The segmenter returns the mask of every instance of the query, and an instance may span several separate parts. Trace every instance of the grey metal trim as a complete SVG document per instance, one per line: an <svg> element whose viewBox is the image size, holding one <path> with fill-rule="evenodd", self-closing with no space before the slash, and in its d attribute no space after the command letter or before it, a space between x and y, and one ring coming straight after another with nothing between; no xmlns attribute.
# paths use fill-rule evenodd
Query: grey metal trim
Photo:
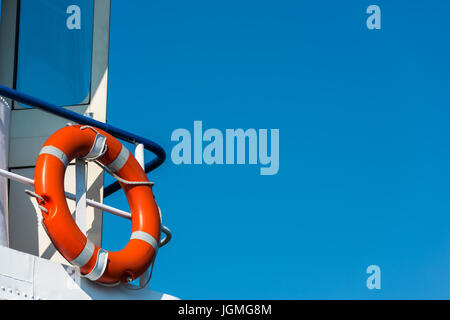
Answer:
<svg viewBox="0 0 450 320"><path fill-rule="evenodd" d="M151 235L145 232L141 231L136 231L132 233L131 238L130 240L137 239L142 240L146 242L152 246L156 252L158 251L159 247L159 245L156 239Z"/></svg>
<svg viewBox="0 0 450 320"><path fill-rule="evenodd" d="M46 146L42 148L39 155L46 154L52 155L59 159L64 165L66 168L69 163L69 162L68 158L64 152L57 148L52 146Z"/></svg>
<svg viewBox="0 0 450 320"><path fill-rule="evenodd" d="M100 134L97 134L97 135L91 149L88 154L84 157L81 159L89 161L95 160L103 155L105 151L106 137Z"/></svg>
<svg viewBox="0 0 450 320"><path fill-rule="evenodd" d="M106 269L108 260L108 253L106 250L100 249L98 253L97 260L96 264L93 270L88 274L84 276L86 278L92 281L96 281L102 277Z"/></svg>
<svg viewBox="0 0 450 320"><path fill-rule="evenodd" d="M115 160L110 164L106 167L110 170L115 173L119 171L125 164L128 160L130 153L127 148L122 145L122 148L119 154Z"/></svg>
<svg viewBox="0 0 450 320"><path fill-rule="evenodd" d="M79 267L82 267L88 263L88 262L92 257L94 253L95 249L95 245L88 239L87 238L87 242L83 250L78 256L78 257L71 261L70 263Z"/></svg>

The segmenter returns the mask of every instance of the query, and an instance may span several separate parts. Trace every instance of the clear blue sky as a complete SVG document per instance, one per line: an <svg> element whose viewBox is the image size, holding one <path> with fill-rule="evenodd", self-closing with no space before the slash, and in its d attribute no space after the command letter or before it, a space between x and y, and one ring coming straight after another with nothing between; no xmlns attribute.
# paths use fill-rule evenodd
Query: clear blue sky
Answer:
<svg viewBox="0 0 450 320"><path fill-rule="evenodd" d="M108 122L152 139L163 145L169 156L168 161L151 175L157 200L164 213L164 222L174 233L173 242L159 252L151 284L152 289L169 293L184 299L450 299L450 81L449 2L440 0L424 1L234 1L112 1L112 15ZM179 127L193 130L194 120L202 120L205 129L252 128L280 128L280 172L274 176L259 176L259 166L175 166L170 159L172 132ZM131 223L109 215L104 216L104 248L111 250L120 250L129 239ZM377 3L382 9L382 30L371 31L366 28L366 7ZM366 268L373 264L381 266L382 290L366 289ZM108 199L109 203L128 210L125 197L121 193Z"/></svg>

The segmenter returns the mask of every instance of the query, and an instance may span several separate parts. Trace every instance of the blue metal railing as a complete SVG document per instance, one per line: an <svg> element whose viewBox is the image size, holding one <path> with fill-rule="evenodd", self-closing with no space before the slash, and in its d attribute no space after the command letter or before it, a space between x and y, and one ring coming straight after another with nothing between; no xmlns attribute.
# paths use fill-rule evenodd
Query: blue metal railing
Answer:
<svg viewBox="0 0 450 320"><path fill-rule="evenodd" d="M81 125L87 125L96 127L122 140L135 144L143 144L146 149L152 152L156 155L156 158L145 164L145 172L147 173L157 168L162 165L166 158L166 154L163 148L154 142L105 123L92 119L72 111L52 104L1 85L0 86L0 95L29 106L34 107L77 123ZM115 182L105 188L104 195L106 197L121 189L119 182Z"/></svg>

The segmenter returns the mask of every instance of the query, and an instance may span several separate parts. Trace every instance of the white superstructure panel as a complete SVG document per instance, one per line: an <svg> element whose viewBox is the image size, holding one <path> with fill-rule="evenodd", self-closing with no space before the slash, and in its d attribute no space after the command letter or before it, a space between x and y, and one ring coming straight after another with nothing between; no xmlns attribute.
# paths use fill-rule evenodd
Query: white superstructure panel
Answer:
<svg viewBox="0 0 450 320"><path fill-rule="evenodd" d="M0 299L15 300L131 300L176 300L178 299L170 295L153 291L147 288L139 290L130 290L124 286L114 287L106 287L92 282L84 278L77 277L77 269L68 265L60 264L7 248L0 247L0 261L8 261L8 263L0 263Z"/></svg>
<svg viewBox="0 0 450 320"><path fill-rule="evenodd" d="M8 170L33 179L35 162L44 143L52 133L65 126L69 120L63 119L36 109L25 109L16 102L11 113L9 142L10 148ZM94 0L92 39L92 56L90 98L87 104L82 105L64 106L68 109L106 123L108 76L109 37L110 11L110 0ZM10 247L19 250L53 260L57 262L61 262L62 257L55 251L38 220L41 214L34 203L23 193L24 187L12 182L9 203L10 218L9 225ZM11 38L7 43L4 52L0 52L0 64L14 66L15 62L14 58L15 44L20 41L16 32L16 19L5 19L2 23L2 39ZM93 163L88 163L87 168L87 198L103 203L104 171ZM88 238L101 247L102 222L102 211L89 207L86 212ZM0 77L1 83L13 87L14 79L14 68L0 70ZM73 168L69 168L66 175L65 189L75 194L75 177ZM10 16L17 13L17 0L10 0L10 7L6 8ZM66 24L62 23L61 28L66 28ZM75 209L70 202L71 210Z"/></svg>

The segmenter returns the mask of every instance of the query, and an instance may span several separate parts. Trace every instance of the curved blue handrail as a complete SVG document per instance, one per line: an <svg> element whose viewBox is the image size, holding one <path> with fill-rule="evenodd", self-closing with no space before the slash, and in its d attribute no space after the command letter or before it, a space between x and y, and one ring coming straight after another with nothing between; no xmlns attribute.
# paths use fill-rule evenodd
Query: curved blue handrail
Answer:
<svg viewBox="0 0 450 320"><path fill-rule="evenodd" d="M164 163L166 156L164 149L159 145L152 141L147 139L110 125L87 117L72 111L52 104L39 99L17 91L4 86L0 84L0 95L24 104L30 106L34 107L77 123L83 125L89 125L100 129L122 140L135 144L143 144L146 150L153 152L157 157L145 165L145 172L147 173L157 168ZM105 188L104 195L106 197L121 189L119 182L115 182Z"/></svg>

